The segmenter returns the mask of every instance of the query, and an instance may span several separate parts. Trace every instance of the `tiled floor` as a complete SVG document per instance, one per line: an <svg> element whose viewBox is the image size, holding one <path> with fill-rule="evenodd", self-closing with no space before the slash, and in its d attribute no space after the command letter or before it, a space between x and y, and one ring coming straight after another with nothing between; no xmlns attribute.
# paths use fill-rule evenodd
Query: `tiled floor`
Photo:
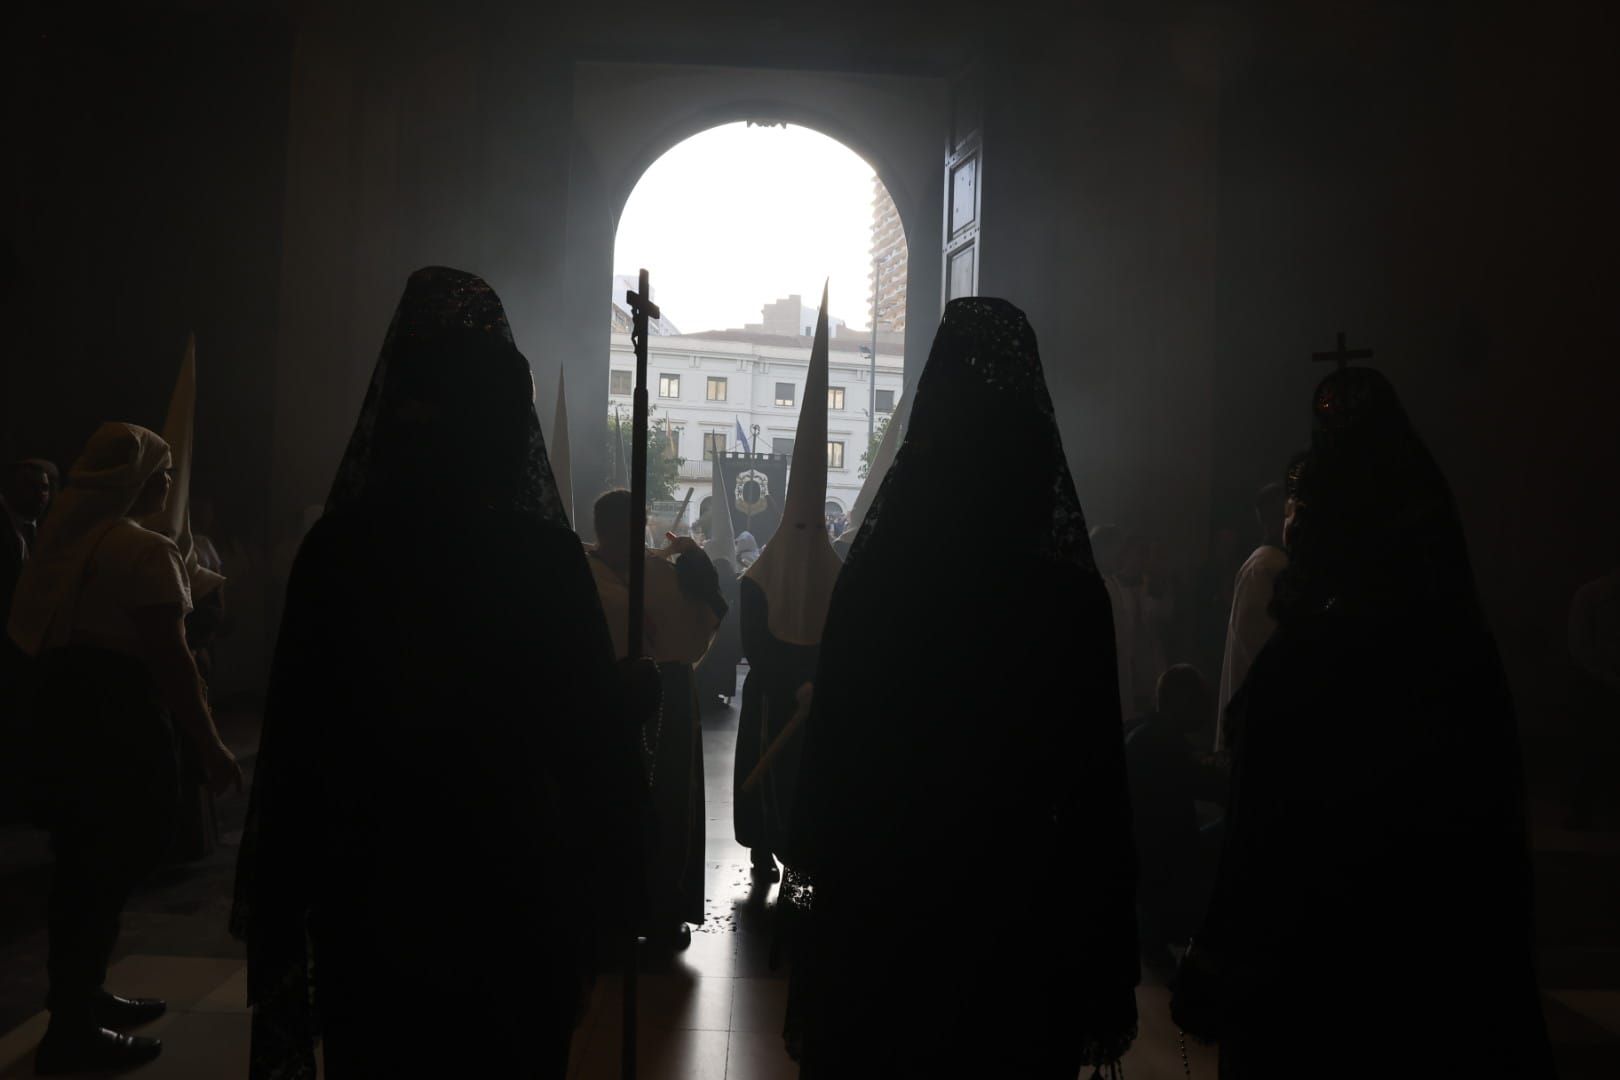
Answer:
<svg viewBox="0 0 1620 1080"><path fill-rule="evenodd" d="M767 942L776 889L756 887L749 878L747 853L731 835L732 762L737 718L729 712L706 716L704 742L707 813L707 920L688 950L663 962L649 957L639 978L639 1075L650 1080L776 1080L797 1075L780 1037L786 994L785 974L769 970ZM162 1058L134 1074L146 1080L224 1080L244 1076L249 1028L241 953L223 932L232 849L185 873L158 880L131 904L122 947L129 951L115 964L108 985L123 992L166 997L173 1011L148 1029L166 1041ZM1537 866L1541 892L1541 941L1547 1012L1564 1080L1614 1080L1620 1068L1620 832L1568 834L1551 825L1552 810L1538 807ZM621 980L617 975L600 980L574 1044L569 1080L604 1080L619 1077ZM1131 1080L1176 1080L1184 1075L1165 987L1150 984L1138 991L1142 1035L1124 1063ZM31 1076L32 1053L45 1026L45 1014L33 1014L0 1038L0 1080ZM1 961L41 965L41 934L37 928L19 935L10 927ZM16 837L11 854L23 867L0 867L6 881L37 880L42 852L30 839ZM1213 1051L1190 1044L1191 1075L1202 1080L1217 1074ZM37 994L38 971L6 971ZM30 901L8 902L5 917L22 918ZM225 814L227 827L241 815L238 806Z"/></svg>

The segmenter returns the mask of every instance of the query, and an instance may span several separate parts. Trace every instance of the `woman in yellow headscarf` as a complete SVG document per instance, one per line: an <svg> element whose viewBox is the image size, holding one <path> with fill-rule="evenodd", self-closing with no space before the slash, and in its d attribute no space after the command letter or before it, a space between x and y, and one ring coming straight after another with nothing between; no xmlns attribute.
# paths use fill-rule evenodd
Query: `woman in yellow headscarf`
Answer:
<svg viewBox="0 0 1620 1080"><path fill-rule="evenodd" d="M155 1019L166 1008L162 1001L121 999L102 988L123 905L134 887L161 859L169 840L178 794L173 724L189 738L215 791L242 783L236 761L218 738L183 631L192 600L184 564L174 541L135 520L162 510L172 484L170 447L153 432L130 424L109 423L96 430L74 467L19 582L7 630L19 650L35 659L36 697L29 742L34 781L28 798L37 821L51 832L56 864L49 909L49 1025L35 1064L40 1075L126 1067L151 1059L162 1050L159 1041L116 1031Z"/></svg>

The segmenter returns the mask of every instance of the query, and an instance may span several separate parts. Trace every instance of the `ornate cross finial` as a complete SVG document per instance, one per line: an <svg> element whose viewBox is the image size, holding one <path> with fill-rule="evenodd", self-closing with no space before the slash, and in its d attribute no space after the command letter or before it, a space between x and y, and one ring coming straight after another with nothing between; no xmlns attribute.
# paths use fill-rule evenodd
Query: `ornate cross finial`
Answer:
<svg viewBox="0 0 1620 1080"><path fill-rule="evenodd" d="M1337 332L1336 350L1329 352L1317 352L1312 355L1313 362L1332 362L1336 364L1338 370L1344 370L1350 361L1370 358L1373 354L1372 349L1361 349L1351 350L1346 348L1346 335L1342 330Z"/></svg>

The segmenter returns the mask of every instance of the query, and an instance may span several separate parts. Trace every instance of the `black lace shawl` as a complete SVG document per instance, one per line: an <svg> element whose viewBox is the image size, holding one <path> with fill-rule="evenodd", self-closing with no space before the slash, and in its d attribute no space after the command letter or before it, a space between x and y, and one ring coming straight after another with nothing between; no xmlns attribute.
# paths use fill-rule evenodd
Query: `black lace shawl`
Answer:
<svg viewBox="0 0 1620 1080"><path fill-rule="evenodd" d="M1531 884L1521 755L1511 691L1476 597L1462 528L1448 485L1382 374L1352 367L1327 376L1315 392L1311 450L1289 479L1299 502L1290 532L1290 567L1279 579L1272 607L1280 622L1228 709L1245 734L1235 753L1221 864L1211 902L1177 991L1176 1012L1190 1032L1222 1042L1222 1076L1283 1075L1308 1062L1319 1075L1342 1075L1321 1056L1324 1039L1404 1031L1399 1059L1413 1074L1549 1076L1551 1071L1536 991L1531 944ZM1449 973L1445 994L1407 994L1415 964Z"/></svg>
<svg viewBox="0 0 1620 1080"><path fill-rule="evenodd" d="M438 724L457 725L461 711L480 720L443 750L443 768L467 779L434 797L449 809L424 830L465 818L481 787L507 802L489 811L494 823L517 819L511 845L556 848L540 834L557 827L534 788L541 762L561 757L575 766L559 782L564 789L604 760L582 732L612 729L598 713L612 695L611 646L583 553L562 512L532 400L532 381L494 292L477 277L444 267L413 273L387 334L368 392L322 519L303 542L293 572L277 646L238 868L230 930L247 945L254 1022L251 1075L256 1080L309 1080L318 1027L306 922L320 884L319 856L338 788L406 772L424 758L392 736L377 738L376 762L347 777L323 778L320 760L363 757L372 728L396 723L435 740ZM401 687L417 687L419 701L403 700ZM424 496L441 512L425 516ZM448 708L429 709L449 693ZM509 777L503 759L520 767ZM627 743L621 756L634 768Z"/></svg>
<svg viewBox="0 0 1620 1080"><path fill-rule="evenodd" d="M509 509L539 512L546 520L569 525L550 462L533 400L532 374L525 359L515 346L502 303L493 289L478 276L446 267L426 267L412 274L387 332L360 413L326 502L330 510L355 502L388 482L386 463L378 458L379 435L392 399L407 393L417 395L449 392L463 375L454 360L446 357L446 341L483 347L479 360L500 368L502 383L527 383L530 405L519 421L523 466L500 501ZM403 358L406 371L397 371Z"/></svg>
<svg viewBox="0 0 1620 1080"><path fill-rule="evenodd" d="M1111 614L1063 450L1032 330L1020 310L1001 300L974 297L949 304L918 387L906 437L856 537L832 598L821 649L787 862L813 879L808 967L790 1006L807 1073L835 1075L859 1061L862 1011L874 1010L898 1027L934 1027L893 1035L899 1053L951 1052L960 1066L982 1050L971 1037L994 1023L957 1020L979 1006L993 1013L1008 983L1040 988L1041 1000L1019 1024L1038 1028L1025 1045L1033 1068L1115 1064L1135 1037L1138 968L1134 907L1135 863L1124 765ZM1007 506L993 551L961 544L953 527L961 492L995 490ZM933 977L926 965L959 961L946 943L957 927L992 908L1007 912L994 951ZM932 940L921 968L879 973L883 960L915 940ZM1016 900L995 896L1002 873L984 860L993 849L995 866L1017 868ZM881 999L889 976L909 983L896 1000ZM1025 957L1041 956L1035 971L1024 971Z"/></svg>
<svg viewBox="0 0 1620 1080"><path fill-rule="evenodd" d="M1361 610L1426 612L1477 624L1482 621L1464 535L1449 486L1385 377L1371 368L1348 368L1323 378L1313 397L1311 449L1290 470L1290 494L1298 501L1289 541L1290 567L1280 576L1272 612L1282 622L1350 604Z"/></svg>

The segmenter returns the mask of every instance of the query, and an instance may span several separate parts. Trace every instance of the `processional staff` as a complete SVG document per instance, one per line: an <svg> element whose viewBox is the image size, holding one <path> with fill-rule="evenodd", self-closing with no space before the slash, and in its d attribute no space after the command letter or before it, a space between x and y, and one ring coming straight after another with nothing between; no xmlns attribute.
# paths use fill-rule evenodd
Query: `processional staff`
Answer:
<svg viewBox="0 0 1620 1080"><path fill-rule="evenodd" d="M649 422L648 365L648 320L660 318L659 308L652 302L648 270L639 270L638 290L626 292L626 302L633 315L632 341L637 362L633 406L631 470L631 507L629 524L629 559L627 653L632 662L640 660L644 652L645 568L646 549L647 449ZM636 926L630 926L623 981L623 1010L621 1060L623 1080L633 1080L636 1075L637 977L638 964ZM637 789L638 800L644 793Z"/></svg>
<svg viewBox="0 0 1620 1080"><path fill-rule="evenodd" d="M1317 352L1312 355L1313 362L1334 362L1337 366L1337 370L1343 371L1347 366L1349 361L1367 359L1373 357L1373 351L1369 349L1346 349L1346 334L1342 330L1337 332L1336 349L1329 352Z"/></svg>

